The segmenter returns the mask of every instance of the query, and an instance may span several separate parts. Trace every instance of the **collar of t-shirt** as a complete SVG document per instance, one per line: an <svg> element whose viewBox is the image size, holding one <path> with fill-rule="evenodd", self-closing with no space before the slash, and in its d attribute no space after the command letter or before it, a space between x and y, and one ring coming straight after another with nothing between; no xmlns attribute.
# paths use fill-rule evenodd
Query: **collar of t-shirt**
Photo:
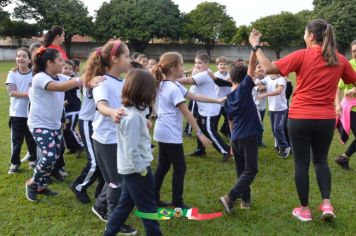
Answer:
<svg viewBox="0 0 356 236"><path fill-rule="evenodd" d="M54 77L49 74L48 73L44 71L44 73L50 77L54 80L59 81L59 79L57 75Z"/></svg>
<svg viewBox="0 0 356 236"><path fill-rule="evenodd" d="M22 75L26 75L32 72L32 71L30 68L29 71L25 73L21 73L19 69L17 69L17 72Z"/></svg>
<svg viewBox="0 0 356 236"><path fill-rule="evenodd" d="M116 77L107 73L105 75L110 77L119 81L123 81L120 77Z"/></svg>

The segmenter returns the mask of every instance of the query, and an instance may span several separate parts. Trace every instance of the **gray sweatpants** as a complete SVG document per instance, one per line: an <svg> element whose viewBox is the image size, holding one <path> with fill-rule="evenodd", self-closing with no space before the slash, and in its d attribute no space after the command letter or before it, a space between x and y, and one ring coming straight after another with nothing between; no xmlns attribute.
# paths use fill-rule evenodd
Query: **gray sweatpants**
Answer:
<svg viewBox="0 0 356 236"><path fill-rule="evenodd" d="M104 187L103 187L102 191L96 199L95 206L99 208L104 208L107 206L108 213L107 217L109 218L112 212L115 208L119 201L121 193L122 176L118 174L117 167L117 144L103 144L93 139L94 149L95 155L97 159L97 163L102 173L105 183Z"/></svg>

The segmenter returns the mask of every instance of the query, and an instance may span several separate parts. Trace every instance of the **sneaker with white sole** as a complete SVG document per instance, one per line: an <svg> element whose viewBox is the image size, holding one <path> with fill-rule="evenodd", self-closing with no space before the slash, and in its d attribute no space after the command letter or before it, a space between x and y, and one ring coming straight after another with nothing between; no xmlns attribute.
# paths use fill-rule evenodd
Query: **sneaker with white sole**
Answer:
<svg viewBox="0 0 356 236"><path fill-rule="evenodd" d="M311 213L310 209L303 209L302 207L298 207L293 209L292 214L294 216L301 221L306 222L311 221L312 219Z"/></svg>
<svg viewBox="0 0 356 236"><path fill-rule="evenodd" d="M128 225L124 224L123 224L120 229L118 233L118 235L135 235L137 234L137 230Z"/></svg>
<svg viewBox="0 0 356 236"><path fill-rule="evenodd" d="M8 174L15 174L19 172L19 165L13 164L12 163L9 169Z"/></svg>
<svg viewBox="0 0 356 236"><path fill-rule="evenodd" d="M327 221L333 221L336 216L334 212L333 206L329 203L323 203L319 206L319 210L323 213L322 214L321 216L322 220Z"/></svg>
<svg viewBox="0 0 356 236"><path fill-rule="evenodd" d="M99 208L94 205L92 207L92 212L102 221L106 222L108 221L107 218L107 210L104 208Z"/></svg>
<svg viewBox="0 0 356 236"><path fill-rule="evenodd" d="M220 197L220 199L219 199L227 213L231 213L233 210L234 205L229 196L228 195L224 195L226 196Z"/></svg>
<svg viewBox="0 0 356 236"><path fill-rule="evenodd" d="M27 181L25 184L26 194L26 198L30 201L35 202L33 201L37 201L37 195L38 185L35 183L30 183L30 181Z"/></svg>

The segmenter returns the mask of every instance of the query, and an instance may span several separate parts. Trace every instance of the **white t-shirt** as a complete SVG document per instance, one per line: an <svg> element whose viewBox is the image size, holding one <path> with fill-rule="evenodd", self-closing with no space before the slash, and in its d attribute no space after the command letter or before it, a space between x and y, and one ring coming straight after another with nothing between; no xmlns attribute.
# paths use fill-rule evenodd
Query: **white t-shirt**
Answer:
<svg viewBox="0 0 356 236"><path fill-rule="evenodd" d="M39 128L44 128L52 130L57 130L61 128L61 119L63 112L64 99L65 93L60 91L50 91L46 90L47 84L54 81L58 82L62 82L70 79L71 78L64 75L58 74L56 78L51 77L51 76L44 72L40 72L33 77L32 84L29 95L30 103L30 107L28 119L28 125L30 129Z"/></svg>
<svg viewBox="0 0 356 236"><path fill-rule="evenodd" d="M17 69L15 72L11 71L8 74L7 80L6 81L6 85L9 84L15 84L18 92L27 93L28 93L31 86L33 76L32 74L32 70L25 74L20 73ZM29 98L27 97L10 97L10 101L9 114L12 117L22 117L27 118L28 116L28 110Z"/></svg>
<svg viewBox="0 0 356 236"><path fill-rule="evenodd" d="M252 91L252 95L256 106L259 112L260 111L264 111L266 108L267 98L259 99L256 98L259 93L258 90L259 86L255 86ZM256 78L254 83L262 81L260 79Z"/></svg>
<svg viewBox="0 0 356 236"><path fill-rule="evenodd" d="M287 101L285 92L286 88L286 82L285 78L281 76L275 79L272 79L271 76L266 76L265 78L260 81L266 86L267 92L267 93L274 92L277 88L279 86L283 86L283 90L281 94L276 96L268 96L269 111L283 111L287 109Z"/></svg>
<svg viewBox="0 0 356 236"><path fill-rule="evenodd" d="M122 79L111 76L107 74L103 76L105 79L101 84L93 89L93 95L95 102L96 107L99 101L107 101L109 107L115 109L120 108L122 104L121 101L122 87L123 89L124 82ZM99 142L103 144L116 144L117 142L116 125L113 121L111 117L107 117L96 111L94 119L92 124L93 126L93 133L92 138Z"/></svg>
<svg viewBox="0 0 356 236"><path fill-rule="evenodd" d="M180 103L185 102L185 98L184 98L187 93L187 89L180 84L181 83L165 80L160 83L158 94L156 101L157 115L157 119L155 124L154 131L153 139L158 142L178 144L182 144L182 128L183 118L181 113L177 107Z"/></svg>
<svg viewBox="0 0 356 236"><path fill-rule="evenodd" d="M205 72L198 73L192 76L193 79L196 85L196 93L202 95L212 98L218 98L216 93L214 80L210 77L207 71L203 71ZM216 103L207 103L197 102L198 106L198 111L201 116L205 116L206 117L211 116L215 116L219 115L221 107L221 105Z"/></svg>
<svg viewBox="0 0 356 236"><path fill-rule="evenodd" d="M95 101L94 101L92 89L87 88L83 88L83 92L81 108L79 114L79 119L87 121L93 121L95 116L96 108Z"/></svg>
<svg viewBox="0 0 356 236"><path fill-rule="evenodd" d="M227 96L230 92L231 94L231 87L220 87L216 85L215 84L216 93L219 99L220 98ZM230 78L230 76L228 72L227 72L224 74L219 71L218 71L214 73L215 77L226 80ZM222 103L221 106L224 106L224 103Z"/></svg>

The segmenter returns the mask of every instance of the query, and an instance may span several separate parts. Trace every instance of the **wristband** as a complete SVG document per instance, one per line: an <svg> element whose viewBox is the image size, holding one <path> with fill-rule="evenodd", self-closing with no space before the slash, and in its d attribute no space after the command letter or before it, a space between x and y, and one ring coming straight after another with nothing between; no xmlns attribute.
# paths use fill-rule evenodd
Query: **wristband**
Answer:
<svg viewBox="0 0 356 236"><path fill-rule="evenodd" d="M197 133L197 136L201 136L203 133L200 129Z"/></svg>
<svg viewBox="0 0 356 236"><path fill-rule="evenodd" d="M252 51L255 52L260 48L262 48L262 46L261 45L257 45L252 47Z"/></svg>

